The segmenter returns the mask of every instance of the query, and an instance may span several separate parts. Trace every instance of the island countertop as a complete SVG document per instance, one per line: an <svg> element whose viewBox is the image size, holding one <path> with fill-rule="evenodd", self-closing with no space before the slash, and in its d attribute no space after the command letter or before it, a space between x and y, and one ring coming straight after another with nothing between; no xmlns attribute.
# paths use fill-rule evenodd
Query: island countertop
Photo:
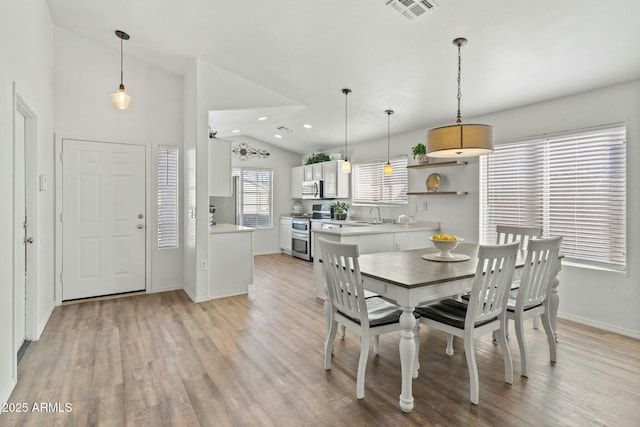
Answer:
<svg viewBox="0 0 640 427"><path fill-rule="evenodd" d="M241 232L252 232L256 229L249 227L226 223L219 223L214 226L210 226L210 234L230 233Z"/></svg>
<svg viewBox="0 0 640 427"><path fill-rule="evenodd" d="M435 221L425 221L406 225L400 224L384 224L365 226L360 225L356 226L351 226L347 223L343 224L346 226L339 228L315 229L310 230L314 233L333 235L346 236L369 234L396 233L420 231L436 231L440 229L440 223Z"/></svg>

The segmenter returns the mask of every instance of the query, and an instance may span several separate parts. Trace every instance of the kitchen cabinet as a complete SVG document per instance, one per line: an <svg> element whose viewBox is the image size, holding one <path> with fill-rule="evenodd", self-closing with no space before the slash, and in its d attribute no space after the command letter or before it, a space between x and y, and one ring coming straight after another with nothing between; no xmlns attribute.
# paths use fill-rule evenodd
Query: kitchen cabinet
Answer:
<svg viewBox="0 0 640 427"><path fill-rule="evenodd" d="M323 168L324 184L324 198L350 198L349 179L350 174L342 173L342 168L343 160L337 160L333 161L321 163Z"/></svg>
<svg viewBox="0 0 640 427"><path fill-rule="evenodd" d="M254 251L253 238L253 228L239 226L232 224L219 224L210 228L209 247L209 299L247 294L249 285L253 284Z"/></svg>
<svg viewBox="0 0 640 427"><path fill-rule="evenodd" d="M302 185L304 178L304 166L299 166L291 168L291 185L290 189L291 193L291 198L298 199L302 198Z"/></svg>
<svg viewBox="0 0 640 427"><path fill-rule="evenodd" d="M291 198L301 198L302 188L302 182L310 180L323 180L323 198L329 199L342 198L350 198L350 193L349 180L350 174L341 173L343 160L336 160L319 163L295 167L291 171Z"/></svg>
<svg viewBox="0 0 640 427"><path fill-rule="evenodd" d="M431 247L433 246L429 239L433 235L433 231L411 231L409 232L404 232L394 233L394 237L395 251L399 251Z"/></svg>
<svg viewBox="0 0 640 427"><path fill-rule="evenodd" d="M228 197L232 196L232 179L231 156L231 145L230 141L212 138L209 138L209 195L219 197Z"/></svg>
<svg viewBox="0 0 640 427"><path fill-rule="evenodd" d="M280 217L280 228L279 232L280 238L280 247L282 251L288 254L291 254L291 247L292 221L292 217Z"/></svg>
<svg viewBox="0 0 640 427"><path fill-rule="evenodd" d="M410 165L406 167L409 169L417 169L430 168L452 166L463 166L469 163L466 161L446 161L444 162L436 162L424 164L420 164ZM465 195L469 193L465 191L420 191L418 192L407 192L407 195Z"/></svg>

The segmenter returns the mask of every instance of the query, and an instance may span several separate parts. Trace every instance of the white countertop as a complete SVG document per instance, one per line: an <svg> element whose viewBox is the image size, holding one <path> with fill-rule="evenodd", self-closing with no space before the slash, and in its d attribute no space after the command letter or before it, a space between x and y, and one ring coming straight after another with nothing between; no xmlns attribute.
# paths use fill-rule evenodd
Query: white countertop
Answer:
<svg viewBox="0 0 640 427"><path fill-rule="evenodd" d="M365 225L349 226L349 221L332 221L332 223L344 223L345 227L328 229L312 229L311 231L315 233L337 235L350 235L373 234L406 232L419 231L438 231L440 228L440 223L433 221L417 222L409 225L387 223L375 225Z"/></svg>
<svg viewBox="0 0 640 427"><path fill-rule="evenodd" d="M230 233L241 232L252 232L256 230L254 228L225 223L220 223L210 227L210 234Z"/></svg>

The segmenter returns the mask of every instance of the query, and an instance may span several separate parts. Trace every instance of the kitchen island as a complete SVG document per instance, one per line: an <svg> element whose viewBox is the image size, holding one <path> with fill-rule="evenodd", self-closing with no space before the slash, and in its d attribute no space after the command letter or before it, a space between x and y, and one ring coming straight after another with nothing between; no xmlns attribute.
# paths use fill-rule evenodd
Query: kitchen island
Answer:
<svg viewBox="0 0 640 427"><path fill-rule="evenodd" d="M440 231L440 223L433 221L418 222L406 225L386 223L373 225L351 224L347 221L342 224L344 226L337 228L312 229L312 240L315 251L313 259L314 267L314 281L317 297L326 299L325 289L326 285L324 274L322 269L321 256L317 239L322 238L337 242L358 244L359 254L390 252L432 247L432 243L429 239L434 233Z"/></svg>
<svg viewBox="0 0 640 427"><path fill-rule="evenodd" d="M223 223L210 227L209 248L209 299L220 298L248 293L248 285L253 284L253 228Z"/></svg>

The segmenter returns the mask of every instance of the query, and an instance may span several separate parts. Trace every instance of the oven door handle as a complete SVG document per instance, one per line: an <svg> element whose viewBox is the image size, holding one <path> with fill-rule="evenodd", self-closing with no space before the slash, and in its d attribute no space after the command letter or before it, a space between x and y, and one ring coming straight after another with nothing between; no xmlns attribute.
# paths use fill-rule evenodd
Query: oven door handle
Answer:
<svg viewBox="0 0 640 427"><path fill-rule="evenodd" d="M292 231L292 238L295 238L300 240L309 241L309 233L305 232L297 232L293 230Z"/></svg>

